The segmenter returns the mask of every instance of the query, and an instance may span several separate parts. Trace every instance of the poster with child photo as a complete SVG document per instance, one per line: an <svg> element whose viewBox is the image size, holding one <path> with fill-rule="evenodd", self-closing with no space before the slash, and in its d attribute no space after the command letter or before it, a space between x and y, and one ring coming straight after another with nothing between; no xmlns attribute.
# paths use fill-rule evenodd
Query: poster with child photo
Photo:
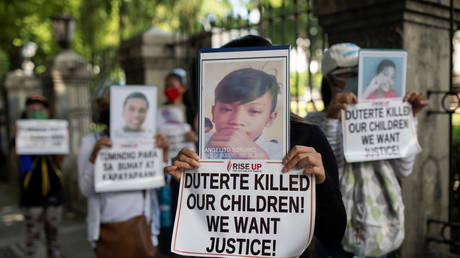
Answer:
<svg viewBox="0 0 460 258"><path fill-rule="evenodd" d="M200 114L199 118L200 126L200 134L205 136L200 138L199 147L204 159L215 159L219 160L236 159L261 160L281 160L288 150L288 96L287 92L289 83L288 64L289 49L285 47L277 47L264 50L254 51L246 51L242 49L227 49L219 51L211 51L203 50L200 54Z"/></svg>

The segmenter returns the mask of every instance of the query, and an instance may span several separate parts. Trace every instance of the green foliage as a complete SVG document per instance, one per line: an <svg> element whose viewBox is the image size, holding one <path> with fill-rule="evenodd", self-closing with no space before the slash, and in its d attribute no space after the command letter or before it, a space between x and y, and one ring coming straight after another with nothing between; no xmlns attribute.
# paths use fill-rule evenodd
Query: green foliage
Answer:
<svg viewBox="0 0 460 258"><path fill-rule="evenodd" d="M42 71L44 70L42 64L53 57L60 50L52 36L50 17L65 13L73 16L76 21L76 29L72 43L72 48L77 52L82 55L94 65L100 65L108 60L101 61L103 57L112 56L112 62L116 62L114 53L122 40L133 36L153 26L157 27L169 32L178 31L186 33L201 27L202 18L212 13L218 18L224 16L231 8L228 0L88 0L5 0L0 2L0 28L2 28L2 37L0 37L0 49L4 50L10 58L13 69L19 67L21 62L18 49L27 41L32 41L38 44L39 48L37 54L33 60Z"/></svg>

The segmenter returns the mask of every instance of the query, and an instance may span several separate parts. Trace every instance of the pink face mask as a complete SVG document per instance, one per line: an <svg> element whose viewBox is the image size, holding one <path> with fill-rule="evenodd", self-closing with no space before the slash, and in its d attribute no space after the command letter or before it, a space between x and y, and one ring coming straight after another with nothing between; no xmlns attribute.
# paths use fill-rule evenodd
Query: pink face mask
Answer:
<svg viewBox="0 0 460 258"><path fill-rule="evenodd" d="M179 88L170 88L165 90L164 93L167 98L169 102L173 102L178 98L181 96L181 92L180 92Z"/></svg>

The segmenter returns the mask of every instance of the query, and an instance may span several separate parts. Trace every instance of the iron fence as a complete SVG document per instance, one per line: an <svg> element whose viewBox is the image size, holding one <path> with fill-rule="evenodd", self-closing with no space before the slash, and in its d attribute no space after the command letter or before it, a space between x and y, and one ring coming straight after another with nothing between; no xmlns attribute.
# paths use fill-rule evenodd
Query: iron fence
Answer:
<svg viewBox="0 0 460 258"><path fill-rule="evenodd" d="M249 10L244 14L234 15L218 20L211 16L203 24L202 29L185 38L181 39L181 33L177 35L178 40L171 48L180 46L187 50L188 62L192 84L196 81L196 53L201 48L218 47L233 39L249 34L256 34L267 38L275 45L291 45L291 72L290 76L291 110L301 116L305 116L310 111L322 110L323 106L320 94L321 77L320 68L320 61L326 41L317 20L313 15L311 0L304 1L296 0L291 1L283 0L278 6L274 6L268 1L258 4L256 8ZM191 85L193 99L197 99L197 86Z"/></svg>

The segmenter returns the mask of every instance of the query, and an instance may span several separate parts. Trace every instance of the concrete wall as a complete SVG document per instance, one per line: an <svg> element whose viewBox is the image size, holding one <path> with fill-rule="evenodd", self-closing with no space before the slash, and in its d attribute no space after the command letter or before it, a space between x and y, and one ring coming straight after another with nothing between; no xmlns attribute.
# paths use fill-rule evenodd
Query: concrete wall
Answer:
<svg viewBox="0 0 460 258"><path fill-rule="evenodd" d="M329 45L340 42L353 42L364 48L391 48L404 49L408 52L407 83L407 91L425 92L429 90L449 90L449 84L449 22L449 1L370 0L366 1L342 0L315 0L314 5L315 15L319 18L319 22L328 37ZM431 103L418 117L418 137L424 151L417 156L416 162L412 175L402 180L403 196L405 204L406 226L406 237L399 255L405 258L418 257L429 251L435 250L448 251L447 247L433 244L428 245L426 241L427 231L426 222L428 218L447 220L449 215L449 166L449 132L450 122L447 115L427 115L427 109L439 109L439 97L430 98ZM456 0L454 5L460 8L460 1Z"/></svg>

